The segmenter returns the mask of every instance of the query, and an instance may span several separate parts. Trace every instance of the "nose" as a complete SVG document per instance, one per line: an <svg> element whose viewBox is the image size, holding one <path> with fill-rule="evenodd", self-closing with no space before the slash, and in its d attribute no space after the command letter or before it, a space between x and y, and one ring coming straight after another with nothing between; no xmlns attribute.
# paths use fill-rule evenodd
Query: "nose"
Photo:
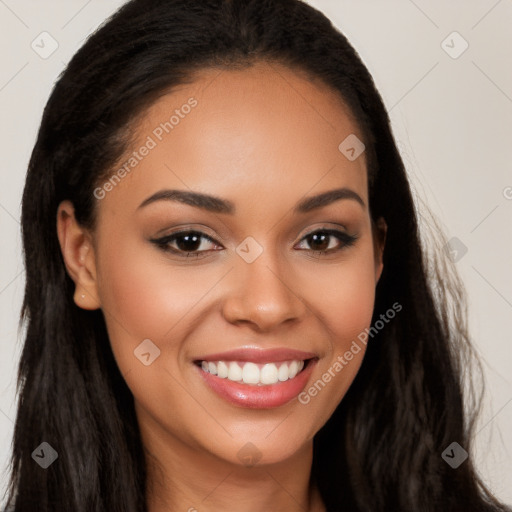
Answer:
<svg viewBox="0 0 512 512"><path fill-rule="evenodd" d="M223 303L223 316L228 322L236 324L250 324L252 328L258 331L270 331L285 323L300 322L307 310L299 289L293 278L293 273L279 254L271 254L270 250L265 250L253 263L248 263L241 258L237 259L234 271L230 272L227 295Z"/></svg>

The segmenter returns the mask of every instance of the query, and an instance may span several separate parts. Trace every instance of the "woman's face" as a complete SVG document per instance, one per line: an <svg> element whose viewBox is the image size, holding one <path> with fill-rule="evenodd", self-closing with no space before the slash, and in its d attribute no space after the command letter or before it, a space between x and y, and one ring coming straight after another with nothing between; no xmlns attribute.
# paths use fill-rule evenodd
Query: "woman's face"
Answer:
<svg viewBox="0 0 512 512"><path fill-rule="evenodd" d="M261 464L282 461L305 448L341 401L361 365L365 347L357 338L371 323L376 285L381 272L382 239L373 238L368 203L366 162L359 129L336 94L321 84L314 84L284 67L260 63L243 71L205 70L192 82L163 97L149 109L138 126L138 139L116 169L116 177L96 188L98 222L92 245L83 248L91 278L78 283L86 297L76 304L88 308L94 299L103 311L115 359L134 397L143 436L155 447L169 445L212 455L240 465L257 458Z"/></svg>

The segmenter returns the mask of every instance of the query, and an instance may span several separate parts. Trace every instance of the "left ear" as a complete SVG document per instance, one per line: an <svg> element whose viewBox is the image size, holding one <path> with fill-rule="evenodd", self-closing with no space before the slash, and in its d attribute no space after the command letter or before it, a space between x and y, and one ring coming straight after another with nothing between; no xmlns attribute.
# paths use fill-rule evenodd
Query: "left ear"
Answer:
<svg viewBox="0 0 512 512"><path fill-rule="evenodd" d="M375 263L375 282L378 282L382 273L384 265L383 264L383 256L386 239L387 231L387 225L383 217L380 217L376 223L372 223L374 245Z"/></svg>

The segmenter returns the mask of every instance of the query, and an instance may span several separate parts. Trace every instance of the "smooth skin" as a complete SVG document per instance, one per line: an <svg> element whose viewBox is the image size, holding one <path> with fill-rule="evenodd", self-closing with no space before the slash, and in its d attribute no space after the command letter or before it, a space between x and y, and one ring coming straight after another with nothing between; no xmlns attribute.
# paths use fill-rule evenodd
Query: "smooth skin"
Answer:
<svg viewBox="0 0 512 512"><path fill-rule="evenodd" d="M306 389L328 372L362 331L370 327L377 283L383 269L382 256L387 226L382 218L373 227L369 211L365 154L350 162L337 147L351 133L363 140L362 133L337 93L324 85L284 66L262 62L243 70L202 70L193 81L160 98L137 123L137 140L126 155L141 147L150 135L158 144L98 202L98 224L93 234L76 223L72 203L64 200L58 208L57 230L67 270L76 285L74 299L78 308L103 310L114 357L135 399L135 406L148 463L148 506L150 512L185 511L266 512L274 510L294 512L326 510L317 491L310 483L313 438L341 401L357 373L364 355L364 348L306 405L296 399L273 409L248 409L225 401L204 384L193 361L201 355L244 347L268 348L285 347L316 353L319 358ZM158 200L140 208L141 202L162 189L176 189L212 195L233 202L235 214L213 212L176 201ZM348 197L305 213L293 212L295 205L305 198L345 186L359 195L364 205ZM181 256L150 241L184 229L200 231L215 241L201 238L190 257L182 238L169 243ZM160 142L154 136L154 130L192 97L198 102ZM146 367L133 352L147 338L159 348L160 356ZM250 236L264 249L252 264L244 260L235 249ZM306 235L330 228L358 237L352 246L331 235L319 242ZM252 467L245 466L237 452L250 442L261 459Z"/></svg>

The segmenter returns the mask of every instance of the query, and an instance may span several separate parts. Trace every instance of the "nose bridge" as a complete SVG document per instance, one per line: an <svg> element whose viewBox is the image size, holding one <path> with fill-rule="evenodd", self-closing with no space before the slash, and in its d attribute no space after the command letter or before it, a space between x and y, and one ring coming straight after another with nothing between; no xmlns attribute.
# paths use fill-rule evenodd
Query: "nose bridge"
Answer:
<svg viewBox="0 0 512 512"><path fill-rule="evenodd" d="M257 324L260 329L268 329L289 320L298 318L303 314L304 306L290 280L290 272L278 250L271 247L266 247L249 236L236 248L235 270L232 274L232 282L224 306L224 315L230 322L245 321Z"/></svg>

